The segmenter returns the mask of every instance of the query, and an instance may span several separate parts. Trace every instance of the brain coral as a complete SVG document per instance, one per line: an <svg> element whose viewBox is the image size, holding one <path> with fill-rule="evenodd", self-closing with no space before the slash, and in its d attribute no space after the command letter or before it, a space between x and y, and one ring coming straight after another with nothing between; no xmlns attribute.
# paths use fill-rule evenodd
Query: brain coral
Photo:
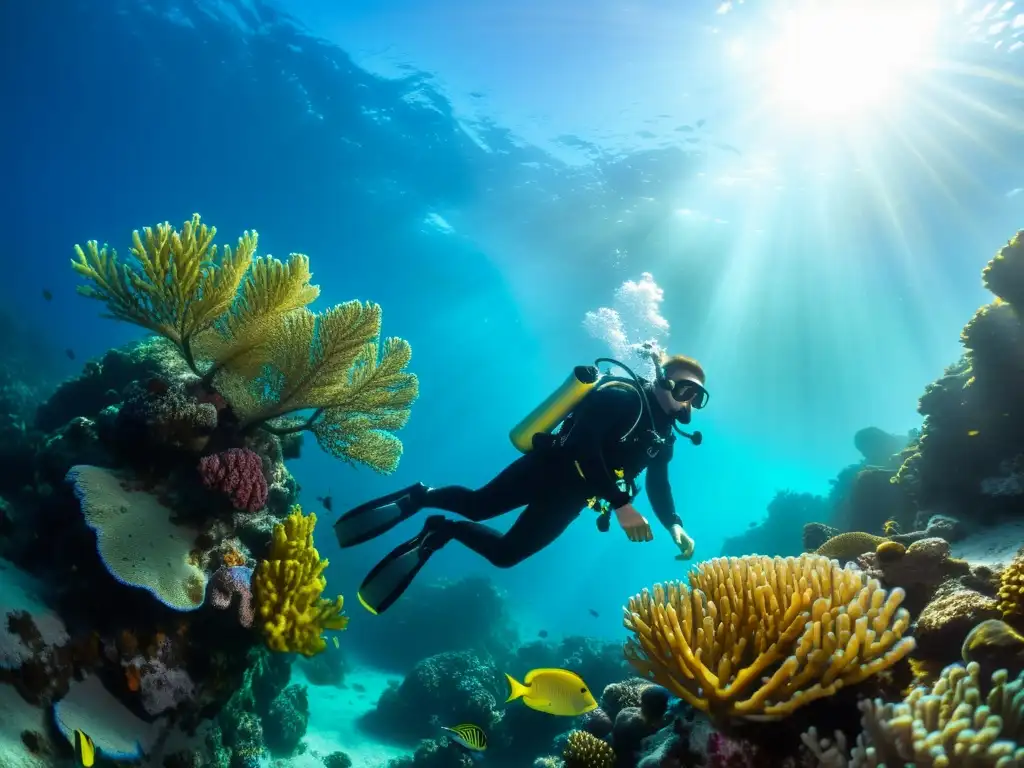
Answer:
<svg viewBox="0 0 1024 768"><path fill-rule="evenodd" d="M566 768L612 768L615 761L615 753L609 744L587 732L574 729L569 735L563 754Z"/></svg>
<svg viewBox="0 0 1024 768"><path fill-rule="evenodd" d="M96 533L98 551L108 571L121 583L147 590L168 607L181 611L196 610L204 603L207 576L189 560L196 536L195 532L171 522L169 509L150 493L132 488L127 480L109 469L87 465L76 465L68 471L67 480L74 485L86 522Z"/></svg>

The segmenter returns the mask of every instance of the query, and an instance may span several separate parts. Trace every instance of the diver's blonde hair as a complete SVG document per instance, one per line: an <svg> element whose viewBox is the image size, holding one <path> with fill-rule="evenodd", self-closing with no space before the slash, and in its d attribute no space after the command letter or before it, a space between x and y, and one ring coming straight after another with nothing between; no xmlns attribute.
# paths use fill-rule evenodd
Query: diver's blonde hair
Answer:
<svg viewBox="0 0 1024 768"><path fill-rule="evenodd" d="M683 355L678 354L669 356L663 352L660 358L660 364L666 376L671 376L673 372L683 371L691 373L699 377L702 381L706 380L706 375L702 366L696 359Z"/></svg>

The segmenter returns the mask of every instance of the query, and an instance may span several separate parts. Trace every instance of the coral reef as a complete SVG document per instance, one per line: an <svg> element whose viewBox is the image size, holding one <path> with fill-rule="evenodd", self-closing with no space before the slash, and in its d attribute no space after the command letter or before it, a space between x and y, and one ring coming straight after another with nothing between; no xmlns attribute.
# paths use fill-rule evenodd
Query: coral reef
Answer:
<svg viewBox="0 0 1024 768"><path fill-rule="evenodd" d="M849 685L855 684L893 665L913 650L913 639L903 636L909 627L909 614L899 606L904 594L899 588L887 593L876 580L867 580L823 557L805 555L798 558L722 558L700 563L690 577L689 587L676 581L630 598L624 624L635 633L626 646L627 657L642 675L664 686L693 707L716 716L780 717Z"/></svg>
<svg viewBox="0 0 1024 768"><path fill-rule="evenodd" d="M147 766L237 768L300 751L309 713L304 688L287 685L291 657L266 651L264 641L281 650L314 653L323 648L322 631L342 628L341 602L322 599L325 563L312 547L312 518L285 521L299 490L284 461L297 455L302 432L311 430L338 458L393 472L402 451L394 432L406 423L417 389L416 377L406 371L410 348L400 339L380 339L380 307L353 301L315 315L305 307L316 295L305 256L293 255L287 264L255 255L256 234L244 234L237 249L216 249L212 231L195 217L178 232L166 224L135 234L130 264L92 243L77 251L76 270L88 281L82 292L105 303L110 313L157 335L105 353L39 403L44 387L24 385L0 365L0 403L8 402L17 422L0 422L0 457L14 452L0 476L0 761L14 755L19 766L52 765L67 758L71 730L81 727L94 738L102 760L133 760L145 753Z"/></svg>
<svg viewBox="0 0 1024 768"><path fill-rule="evenodd" d="M1024 410L1020 394L1024 387L1024 364L1019 351L1024 347L1024 328L1021 321L1021 296L1013 289L1024 268L1021 233L1017 233L983 269L983 283L996 296L993 302L980 308L964 328L961 338L966 354L926 390L919 403L919 411L924 417L922 434L897 474L897 482L906 485L920 508L970 509L974 520L991 520L1016 508L1024 487L1018 480L1017 457L1024 454Z"/></svg>

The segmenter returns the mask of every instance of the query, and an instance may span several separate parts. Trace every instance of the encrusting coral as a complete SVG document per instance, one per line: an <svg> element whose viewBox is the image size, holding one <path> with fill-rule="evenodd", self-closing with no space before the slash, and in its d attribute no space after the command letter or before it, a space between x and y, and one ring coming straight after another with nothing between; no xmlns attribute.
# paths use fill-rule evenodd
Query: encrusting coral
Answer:
<svg viewBox="0 0 1024 768"><path fill-rule="evenodd" d="M566 768L612 768L615 763L615 753L609 744L587 732L579 730L570 731L563 753Z"/></svg>
<svg viewBox="0 0 1024 768"><path fill-rule="evenodd" d="M215 228L202 224L197 213L178 232L167 222L133 234L132 265L119 263L116 252L89 241L84 249L77 245L73 268L92 283L78 288L81 294L105 302L112 318L133 322L170 340L196 375L226 398L243 431L259 426L281 435L310 429L325 450L341 459L365 464L384 474L396 469L403 447L393 432L405 426L418 392L418 379L405 369L412 355L408 342L394 337L380 341L381 310L378 304L350 301L316 314L306 308L319 294L319 288L311 284L308 256L293 253L285 264L270 256L254 258L258 237L256 232L244 232L235 250L214 246ZM298 412L313 412L288 423L275 421Z"/></svg>
<svg viewBox="0 0 1024 768"><path fill-rule="evenodd" d="M839 534L829 539L816 550L815 554L844 561L855 560L859 555L875 550L889 539L879 536L864 532L848 532Z"/></svg>
<svg viewBox="0 0 1024 768"><path fill-rule="evenodd" d="M914 649L914 640L903 636L910 624L909 613L900 607L903 590L885 591L878 583L821 556L806 555L796 558L743 557L718 558L700 563L689 575L690 587L678 582L654 585L653 595L646 590L630 599L623 624L637 635L626 643L626 657L642 675L662 685L690 705L713 716L738 716L754 719L775 719L892 666Z"/></svg>
<svg viewBox="0 0 1024 768"><path fill-rule="evenodd" d="M295 505L285 522L275 526L270 551L267 557L258 564L252 583L257 612L257 622L270 649L281 652L296 652L311 657L327 647L322 633L326 630L344 630L347 625L347 617L342 615L343 599L340 595L332 601L321 597L327 583L323 575L330 561L321 559L313 541L313 533L317 519L315 514L304 515L299 505Z"/></svg>

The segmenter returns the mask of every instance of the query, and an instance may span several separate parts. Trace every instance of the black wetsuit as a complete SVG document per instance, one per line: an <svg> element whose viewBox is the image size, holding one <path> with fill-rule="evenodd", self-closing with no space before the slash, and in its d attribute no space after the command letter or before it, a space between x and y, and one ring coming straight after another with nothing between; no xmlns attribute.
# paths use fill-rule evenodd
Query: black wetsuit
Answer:
<svg viewBox="0 0 1024 768"><path fill-rule="evenodd" d="M628 487L635 488L634 480L645 468L647 493L655 514L666 528L682 523L676 514L668 477L668 464L672 457L675 436L672 432L673 418L662 410L649 387L645 387L648 413L640 413L641 401L632 387L607 386L588 394L555 436L541 436L534 450L519 458L477 491L459 485L432 489L421 498L422 506L456 513L466 520L447 521L439 530L444 540L455 539L501 568L514 566L552 543L588 505L588 500L597 496L617 508L631 501L632 494L619 486L614 470L621 469ZM505 534L480 523L523 506L524 510ZM625 442L621 440L640 415L640 421ZM651 434L652 416L658 438Z"/></svg>

